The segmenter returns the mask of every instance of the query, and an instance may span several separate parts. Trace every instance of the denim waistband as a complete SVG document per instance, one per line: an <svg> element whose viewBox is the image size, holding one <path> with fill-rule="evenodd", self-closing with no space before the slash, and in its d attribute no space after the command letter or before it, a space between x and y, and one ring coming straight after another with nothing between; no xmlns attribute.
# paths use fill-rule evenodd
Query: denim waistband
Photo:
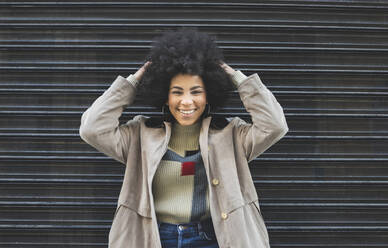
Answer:
<svg viewBox="0 0 388 248"><path fill-rule="evenodd" d="M158 227L161 228L161 226L164 230L175 231L179 231L181 232L186 230L189 231L195 231L199 232L213 229L213 225L211 217L207 219L202 221L196 221L188 223L175 224L163 222L158 221Z"/></svg>

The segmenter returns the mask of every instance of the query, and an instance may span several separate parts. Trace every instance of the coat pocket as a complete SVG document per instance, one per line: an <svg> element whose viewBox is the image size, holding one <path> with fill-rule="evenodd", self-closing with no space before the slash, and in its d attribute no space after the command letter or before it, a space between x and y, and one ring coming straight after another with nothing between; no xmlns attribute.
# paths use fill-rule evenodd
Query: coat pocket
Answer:
<svg viewBox="0 0 388 248"><path fill-rule="evenodd" d="M264 219L261 212L258 200L256 200L252 202L251 205L253 205L255 209L257 220L256 222L257 226L267 241L269 241L269 237L267 229L265 224Z"/></svg>
<svg viewBox="0 0 388 248"><path fill-rule="evenodd" d="M113 216L113 219L112 224L116 218L118 212L119 212L121 205L122 204L118 204L116 208L115 212Z"/></svg>
<svg viewBox="0 0 388 248"><path fill-rule="evenodd" d="M136 211L127 207L126 205L120 204L117 209L115 214L111 228L109 234L109 248L136 247L159 247L155 245L158 241L156 238L156 231L152 223L152 219L143 216Z"/></svg>
<svg viewBox="0 0 388 248"><path fill-rule="evenodd" d="M227 233L227 239L226 243L231 247L258 248L256 247L265 248L270 248L267 231L262 217L257 206L254 201L250 201L241 207L230 212L225 220L225 233Z"/></svg>

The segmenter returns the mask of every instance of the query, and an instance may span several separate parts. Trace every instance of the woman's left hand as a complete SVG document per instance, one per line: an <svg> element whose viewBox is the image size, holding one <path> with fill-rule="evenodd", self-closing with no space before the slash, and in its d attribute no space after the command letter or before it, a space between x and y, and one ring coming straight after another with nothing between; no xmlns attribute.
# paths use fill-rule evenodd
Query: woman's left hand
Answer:
<svg viewBox="0 0 388 248"><path fill-rule="evenodd" d="M235 71L234 69L225 63L226 62L221 61L220 64L220 66L224 69L227 74L231 76L234 75Z"/></svg>

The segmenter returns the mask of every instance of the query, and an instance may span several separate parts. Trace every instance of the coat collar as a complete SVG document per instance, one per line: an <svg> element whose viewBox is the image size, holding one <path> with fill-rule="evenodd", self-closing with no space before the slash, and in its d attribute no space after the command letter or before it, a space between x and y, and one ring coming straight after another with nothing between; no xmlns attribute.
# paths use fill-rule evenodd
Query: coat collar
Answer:
<svg viewBox="0 0 388 248"><path fill-rule="evenodd" d="M229 122L226 118L218 116L208 116L204 118L203 117L202 123L206 122L206 120L209 120L209 124L210 128L215 129L222 129L226 126L227 126ZM161 117L150 117L145 120L145 125L149 128L161 128L165 127L172 122L166 121Z"/></svg>

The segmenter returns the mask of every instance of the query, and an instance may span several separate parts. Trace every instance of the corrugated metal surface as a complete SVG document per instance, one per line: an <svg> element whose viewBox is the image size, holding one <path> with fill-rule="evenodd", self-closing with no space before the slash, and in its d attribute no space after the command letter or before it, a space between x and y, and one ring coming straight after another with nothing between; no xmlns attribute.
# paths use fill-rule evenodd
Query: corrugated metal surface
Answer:
<svg viewBox="0 0 388 248"><path fill-rule="evenodd" d="M273 91L285 109L290 131L284 139L251 164L252 173L258 190L265 219L269 228L272 247L388 247L388 155L388 107L388 1L345 0L273 1L248 1L228 3L223 1L191 2L187 1L166 2L60 1L11 1L0 4L0 247L107 247L107 237L122 179L123 166L97 152L80 140L78 130L81 114L110 84L118 74L126 76L140 66L153 37L164 30L184 25L198 27L202 30L216 35L230 65L248 74L258 72L267 86ZM145 107L139 102L126 110L123 121L139 113L154 115L158 110ZM247 116L236 96L220 114Z"/></svg>

